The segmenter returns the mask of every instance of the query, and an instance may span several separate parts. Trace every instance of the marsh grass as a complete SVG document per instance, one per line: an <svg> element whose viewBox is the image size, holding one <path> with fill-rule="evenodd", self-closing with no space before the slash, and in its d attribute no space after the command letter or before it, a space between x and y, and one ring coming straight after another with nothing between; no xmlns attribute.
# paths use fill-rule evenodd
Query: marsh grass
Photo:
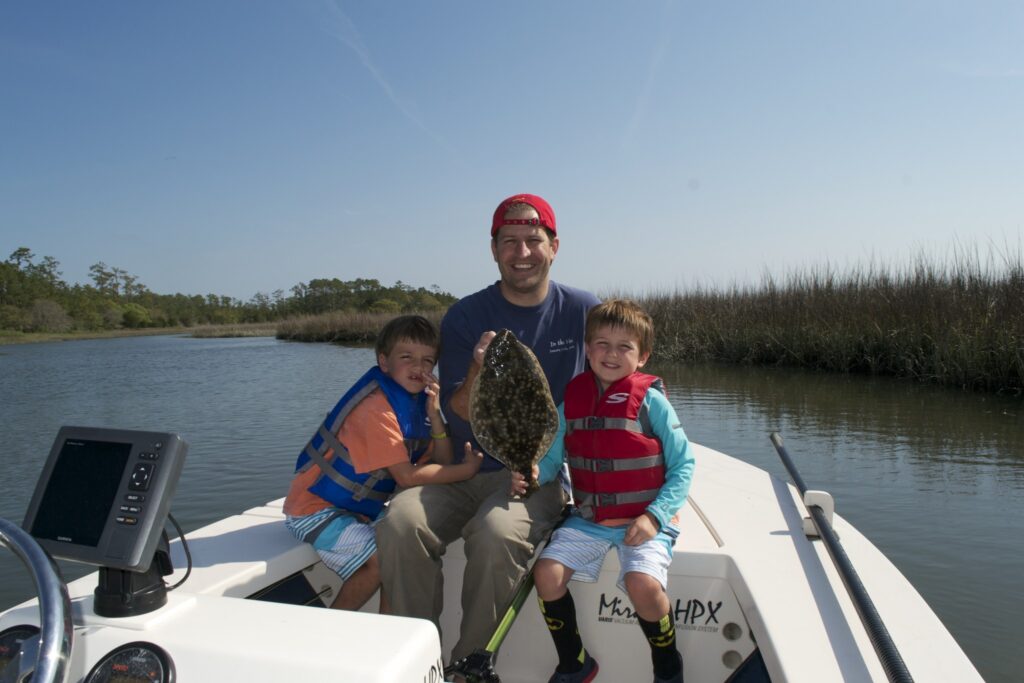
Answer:
<svg viewBox="0 0 1024 683"><path fill-rule="evenodd" d="M655 352L658 362L718 362L799 367L832 372L888 375L969 389L1024 395L1024 262L1019 251L990 252L985 258L976 250L959 249L946 259L918 255L909 266L900 268L873 263L843 271L829 266L792 272L780 278L765 275L759 285L649 293L642 296L616 293L638 299L653 316L657 330ZM278 339L372 345L380 328L395 314L337 313L290 319L277 324ZM437 324L444 313L435 311L424 315Z"/></svg>
<svg viewBox="0 0 1024 683"><path fill-rule="evenodd" d="M381 328L397 314L391 313L333 312L315 316L306 316L288 319L277 323L277 339L312 342L325 342L359 344L373 344ZM419 314L439 326L443 311L432 311Z"/></svg>
<svg viewBox="0 0 1024 683"><path fill-rule="evenodd" d="M277 334L277 323L247 323L245 324L203 325L188 329L191 337L202 338L262 337L266 336L273 337Z"/></svg>
<svg viewBox="0 0 1024 683"><path fill-rule="evenodd" d="M712 361L764 365L784 365L847 373L889 375L965 388L1020 394L1024 388L1024 264L1019 253L990 254L986 260L976 251L960 250L944 261L919 255L909 267L896 270L875 264L841 273L830 267L791 273L780 280L766 274L759 286L649 294L640 299L655 320L658 338L655 352L661 361Z"/></svg>

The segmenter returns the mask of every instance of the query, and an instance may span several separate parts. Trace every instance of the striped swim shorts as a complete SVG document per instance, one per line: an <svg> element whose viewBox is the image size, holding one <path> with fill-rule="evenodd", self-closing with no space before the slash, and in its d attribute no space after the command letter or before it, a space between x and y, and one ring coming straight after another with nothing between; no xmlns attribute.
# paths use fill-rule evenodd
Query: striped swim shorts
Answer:
<svg viewBox="0 0 1024 683"><path fill-rule="evenodd" d="M311 543L325 565L337 573L343 581L352 576L376 551L375 533L372 524L361 521L349 512L332 507L310 515L299 517L287 516L285 524L291 533L301 540Z"/></svg>
<svg viewBox="0 0 1024 683"><path fill-rule="evenodd" d="M646 574L658 580L663 588L667 587L668 569L672 559L672 550L678 531L671 527L658 533L655 537L637 546L625 545L624 538L627 527L607 527L587 521L577 516L572 516L553 535L549 544L539 557L554 560L574 571L572 579L587 582L597 582L606 555L614 547L617 551L621 567L616 584L625 594L624 575L629 572Z"/></svg>

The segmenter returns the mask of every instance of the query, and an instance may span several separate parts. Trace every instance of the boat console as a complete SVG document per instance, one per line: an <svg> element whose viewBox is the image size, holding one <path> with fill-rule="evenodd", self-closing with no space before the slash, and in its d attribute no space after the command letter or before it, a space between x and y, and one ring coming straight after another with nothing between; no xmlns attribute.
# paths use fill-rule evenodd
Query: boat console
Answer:
<svg viewBox="0 0 1024 683"><path fill-rule="evenodd" d="M250 681L339 680L354 672L360 681L440 680L440 642L434 625L424 621L340 611L274 601L275 585L338 581L332 571L325 580L316 552L287 533L280 510L241 514L171 543L164 528L189 445L173 433L85 427L62 427L49 451L21 528L0 518L0 545L10 546L33 574L39 598L0 613L0 683L72 681L79 683L129 682L172 683L177 680L218 680L234 677ZM51 558L95 565L99 571L65 585ZM312 604L321 608L335 586L312 590ZM401 658L394 658L393 638L404 644ZM170 587L163 577L177 580Z"/></svg>

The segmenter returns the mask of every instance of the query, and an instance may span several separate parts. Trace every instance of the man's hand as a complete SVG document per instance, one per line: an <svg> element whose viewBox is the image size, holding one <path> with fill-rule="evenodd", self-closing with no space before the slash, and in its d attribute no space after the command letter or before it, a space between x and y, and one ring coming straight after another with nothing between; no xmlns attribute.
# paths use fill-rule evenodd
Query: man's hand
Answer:
<svg viewBox="0 0 1024 683"><path fill-rule="evenodd" d="M488 330L482 334L474 349L473 356L473 360L476 365L482 366L485 353L487 348L496 335L496 331Z"/></svg>
<svg viewBox="0 0 1024 683"><path fill-rule="evenodd" d="M452 394L448 404L449 408L457 415L464 420L469 420L469 405L471 388L482 366L484 356L486 349L496 335L496 332L490 330L483 333L474 348L472 358L463 381Z"/></svg>
<svg viewBox="0 0 1024 683"><path fill-rule="evenodd" d="M649 513L645 512L634 520L625 533L624 542L626 545L635 546L639 545L655 537L658 533L659 525Z"/></svg>
<svg viewBox="0 0 1024 683"><path fill-rule="evenodd" d="M528 486L528 482L521 473L512 471L511 475L510 496L521 496L526 493ZM538 482L539 476L539 465L533 464L531 478L533 482Z"/></svg>

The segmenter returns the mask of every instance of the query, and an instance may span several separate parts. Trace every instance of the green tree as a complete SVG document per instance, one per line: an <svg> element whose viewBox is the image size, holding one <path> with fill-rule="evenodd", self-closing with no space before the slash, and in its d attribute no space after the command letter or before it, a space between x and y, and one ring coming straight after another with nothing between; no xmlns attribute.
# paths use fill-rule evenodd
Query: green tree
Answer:
<svg viewBox="0 0 1024 683"><path fill-rule="evenodd" d="M376 313L397 313L401 311L401 307L399 303L391 299L382 298L373 302L368 308L369 312Z"/></svg>
<svg viewBox="0 0 1024 683"><path fill-rule="evenodd" d="M136 303L129 302L123 305L123 323L125 327L136 329L152 325L149 311L142 306Z"/></svg>

